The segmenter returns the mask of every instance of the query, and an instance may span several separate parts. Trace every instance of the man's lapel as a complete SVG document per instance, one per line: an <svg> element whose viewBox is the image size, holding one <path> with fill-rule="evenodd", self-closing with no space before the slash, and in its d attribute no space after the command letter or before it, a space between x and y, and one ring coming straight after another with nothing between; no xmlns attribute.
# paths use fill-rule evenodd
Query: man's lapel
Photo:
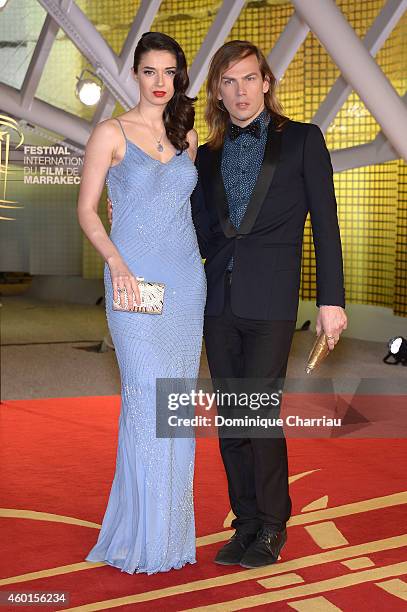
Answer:
<svg viewBox="0 0 407 612"><path fill-rule="evenodd" d="M222 148L211 152L210 173L213 177L211 181L212 185L212 195L218 214L220 224L225 235L229 238L233 237L237 235L237 231L230 219L229 212L229 208L221 170Z"/></svg>
<svg viewBox="0 0 407 612"><path fill-rule="evenodd" d="M265 198L272 182L279 159L281 148L281 133L274 130L272 126L272 121L270 121L268 129L267 139L265 147L265 151L263 160L258 177L249 202L238 231L239 234L246 234L250 233L255 223Z"/></svg>

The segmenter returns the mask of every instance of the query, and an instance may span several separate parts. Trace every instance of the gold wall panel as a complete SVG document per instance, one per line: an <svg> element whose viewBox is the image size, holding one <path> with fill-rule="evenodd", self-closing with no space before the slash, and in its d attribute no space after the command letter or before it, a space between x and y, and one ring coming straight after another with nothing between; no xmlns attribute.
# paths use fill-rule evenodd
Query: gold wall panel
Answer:
<svg viewBox="0 0 407 612"><path fill-rule="evenodd" d="M407 316L407 253L406 168L404 162L397 161L336 173L334 178L338 204L338 214L343 245L346 294L347 303L354 302L390 307L397 315ZM287 115L297 121L311 121L319 106L340 74L339 70L314 35L310 33L292 61L279 86L278 94ZM176 38L184 48L189 64L191 64L222 2L217 1L178 0L164 0L152 26L153 30L162 31ZM247 39L260 46L266 54L271 50L293 12L292 4L252 1L247 3L227 39ZM349 147L368 142L375 138L380 128L357 94L353 91L327 130L326 140L330 150ZM94 3L81 0L79 4L109 43L115 52L119 53L139 3L123 1ZM406 90L407 18L406 14L400 21L376 57L378 64L399 93L403 94ZM384 0L366 0L362 3L354 0L338 0L337 4L358 35L363 38L384 4ZM305 226L300 298L314 301L316 296L314 254L312 244L312 229L308 218ZM84 276L100 278L102 267L99 256L90 245L84 247ZM205 141L207 134L204 118L205 90L203 85L196 104L196 127L201 142ZM122 111L117 107L115 115Z"/></svg>

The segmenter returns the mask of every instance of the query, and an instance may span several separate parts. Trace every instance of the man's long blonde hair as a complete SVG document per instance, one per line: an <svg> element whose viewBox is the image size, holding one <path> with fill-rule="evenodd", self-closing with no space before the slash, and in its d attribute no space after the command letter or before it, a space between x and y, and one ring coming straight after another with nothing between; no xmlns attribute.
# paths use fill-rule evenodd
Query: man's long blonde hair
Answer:
<svg viewBox="0 0 407 612"><path fill-rule="evenodd" d="M275 92L277 81L271 70L263 53L253 44L247 41L233 40L220 47L213 57L210 64L206 86L207 94L207 103L205 116L209 129L208 146L213 149L219 149L223 143L227 126L229 121L229 115L221 100L217 99L222 76L230 65L251 55L255 55L258 61L260 70L263 80L267 79L270 84L268 92L264 94L265 105L271 116L274 127L277 131L282 129L283 125L289 120L283 113L282 107L276 96Z"/></svg>

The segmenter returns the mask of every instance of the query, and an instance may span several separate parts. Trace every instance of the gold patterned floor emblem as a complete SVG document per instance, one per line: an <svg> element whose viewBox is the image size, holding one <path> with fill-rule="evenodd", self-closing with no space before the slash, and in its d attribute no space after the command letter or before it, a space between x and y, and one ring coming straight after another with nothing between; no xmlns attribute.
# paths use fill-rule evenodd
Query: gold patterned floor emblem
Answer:
<svg viewBox="0 0 407 612"><path fill-rule="evenodd" d="M303 508L301 513L290 518L288 527L302 525L320 551L314 554L256 569L240 571L224 575L102 601L92 602L60 612L87 612L113 609L120 606L157 601L159 599L231 585L255 580L264 589L264 593L220 602L216 604L196 607L190 610L199 611L230 612L234 610L243 610L267 604L286 601L289 607L300 612L333 612L341 609L329 601L329 592L362 584L370 583L396 598L407 601L407 583L399 577L407 573L407 561L376 567L369 555L407 546L407 534L354 545L350 544L334 523L333 519L391 507L407 503L407 491L329 508L327 496L315 500ZM1 587L21 585L25 582L80 571L95 570L105 564L82 562L0 579ZM44 521L59 522L97 529L101 526L78 518L25 510L0 508L0 519L20 518ZM307 583L301 575L301 569L338 562L349 570L348 574ZM196 539L199 547L227 540L234 531L227 529ZM292 483L314 471L310 471L291 477ZM234 514L229 513L225 520L225 527L229 526Z"/></svg>

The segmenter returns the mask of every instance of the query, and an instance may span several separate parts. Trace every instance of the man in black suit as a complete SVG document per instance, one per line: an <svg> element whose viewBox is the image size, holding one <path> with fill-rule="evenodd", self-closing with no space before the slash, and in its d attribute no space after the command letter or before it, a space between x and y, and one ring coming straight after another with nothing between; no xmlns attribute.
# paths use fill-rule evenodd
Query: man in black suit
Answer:
<svg viewBox="0 0 407 612"><path fill-rule="evenodd" d="M306 216L310 211L317 266L317 334L322 330L327 334L329 347L333 349L346 325L342 256L331 161L319 126L289 120L283 113L275 95L276 81L264 56L256 46L244 41L231 41L220 48L212 59L207 82L207 120L210 131L208 142L199 147L196 162L200 178L192 198L192 211L202 257L206 259L207 290L204 335L211 377L216 382L228 379L284 379L297 315L303 233ZM292 511L288 487L287 449L284 435L276 437L220 437L220 448L227 476L231 507L236 517L231 524L236 530L230 541L220 549L215 559L217 563L251 568L275 563L286 540L286 524Z"/></svg>

